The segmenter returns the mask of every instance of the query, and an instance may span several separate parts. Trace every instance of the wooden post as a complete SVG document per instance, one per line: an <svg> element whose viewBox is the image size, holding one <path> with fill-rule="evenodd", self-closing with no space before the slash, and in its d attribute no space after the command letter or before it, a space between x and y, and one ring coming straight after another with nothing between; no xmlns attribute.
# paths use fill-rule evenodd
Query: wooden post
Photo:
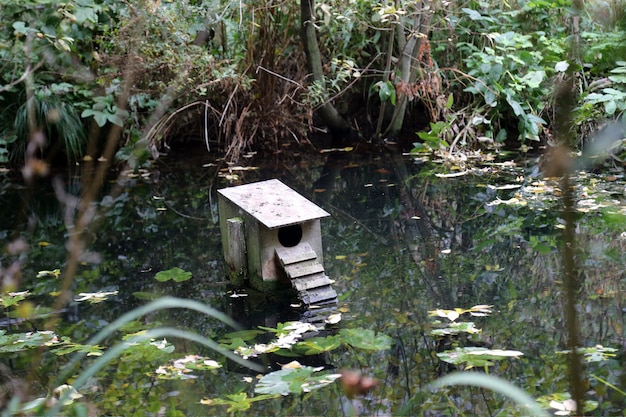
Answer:
<svg viewBox="0 0 626 417"><path fill-rule="evenodd" d="M227 265L231 267L230 273L231 282L237 286L243 286L247 273L247 262L246 243L244 227L244 222L242 218L239 217L235 218L231 218L226 220L227 244L228 246L225 255Z"/></svg>

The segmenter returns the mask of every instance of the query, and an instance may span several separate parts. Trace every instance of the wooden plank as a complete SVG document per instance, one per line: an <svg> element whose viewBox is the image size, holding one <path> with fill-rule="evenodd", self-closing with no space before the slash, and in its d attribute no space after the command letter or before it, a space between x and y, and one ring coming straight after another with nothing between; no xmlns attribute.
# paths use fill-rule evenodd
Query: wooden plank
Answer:
<svg viewBox="0 0 626 417"><path fill-rule="evenodd" d="M298 278L292 280L292 284L296 289L298 291L303 291L332 284L329 277L322 272L322 273L315 274L308 277Z"/></svg>
<svg viewBox="0 0 626 417"><path fill-rule="evenodd" d="M225 254L226 262L239 274L245 274L247 265L246 250L246 244L243 219L239 218L230 218L226 220L227 249Z"/></svg>
<svg viewBox="0 0 626 417"><path fill-rule="evenodd" d="M316 262L311 263L301 263L289 265L284 268L287 275L291 279L295 279L322 272L324 272L324 266Z"/></svg>
<svg viewBox="0 0 626 417"><path fill-rule="evenodd" d="M284 266L308 260L316 259L317 257L315 252L307 242L303 242L296 246L288 248L286 247L276 248L275 252L282 266Z"/></svg>

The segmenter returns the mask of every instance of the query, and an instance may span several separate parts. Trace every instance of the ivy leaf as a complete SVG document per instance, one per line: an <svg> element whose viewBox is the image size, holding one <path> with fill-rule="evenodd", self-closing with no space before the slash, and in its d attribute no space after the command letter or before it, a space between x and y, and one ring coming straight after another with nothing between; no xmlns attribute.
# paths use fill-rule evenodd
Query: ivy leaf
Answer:
<svg viewBox="0 0 626 417"><path fill-rule="evenodd" d="M393 85L390 81L382 82L384 81L380 81L374 86L378 87L379 97L381 102L385 102L389 100L395 106L396 98L396 93L395 89Z"/></svg>
<svg viewBox="0 0 626 417"><path fill-rule="evenodd" d="M470 19L478 21L483 19L483 17L479 12L472 9L466 8L462 8L462 11L467 14L470 18Z"/></svg>
<svg viewBox="0 0 626 417"><path fill-rule="evenodd" d="M506 99L508 104L510 105L513 110L514 114L517 116L523 115L524 111L520 104L520 103L515 100L509 95L507 95Z"/></svg>
<svg viewBox="0 0 626 417"><path fill-rule="evenodd" d="M529 73L524 76L521 80L522 81L529 87L532 88L537 88L540 86L544 79L546 74L545 71L530 71Z"/></svg>

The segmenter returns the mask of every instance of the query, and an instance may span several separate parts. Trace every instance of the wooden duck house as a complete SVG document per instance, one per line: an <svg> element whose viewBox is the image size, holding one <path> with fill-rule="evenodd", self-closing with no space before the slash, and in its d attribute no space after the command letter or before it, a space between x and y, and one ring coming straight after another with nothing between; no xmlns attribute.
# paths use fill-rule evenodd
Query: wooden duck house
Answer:
<svg viewBox="0 0 626 417"><path fill-rule="evenodd" d="M278 180L274 179L218 190L219 218L224 256L231 280L236 285L241 286L247 284L271 297L282 289L291 287L296 290L301 301L307 305L337 303L337 294L331 287L331 282L324 270L320 219L329 216L327 212Z"/></svg>

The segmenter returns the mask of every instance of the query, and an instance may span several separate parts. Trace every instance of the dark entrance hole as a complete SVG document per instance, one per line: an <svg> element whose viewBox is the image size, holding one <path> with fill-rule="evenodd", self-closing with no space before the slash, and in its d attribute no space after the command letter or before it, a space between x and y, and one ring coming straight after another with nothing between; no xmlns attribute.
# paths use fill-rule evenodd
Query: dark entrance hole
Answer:
<svg viewBox="0 0 626 417"><path fill-rule="evenodd" d="M281 245L285 247L293 247L299 244L302 238L302 227L299 225L292 225L283 227L278 230L278 239Z"/></svg>

